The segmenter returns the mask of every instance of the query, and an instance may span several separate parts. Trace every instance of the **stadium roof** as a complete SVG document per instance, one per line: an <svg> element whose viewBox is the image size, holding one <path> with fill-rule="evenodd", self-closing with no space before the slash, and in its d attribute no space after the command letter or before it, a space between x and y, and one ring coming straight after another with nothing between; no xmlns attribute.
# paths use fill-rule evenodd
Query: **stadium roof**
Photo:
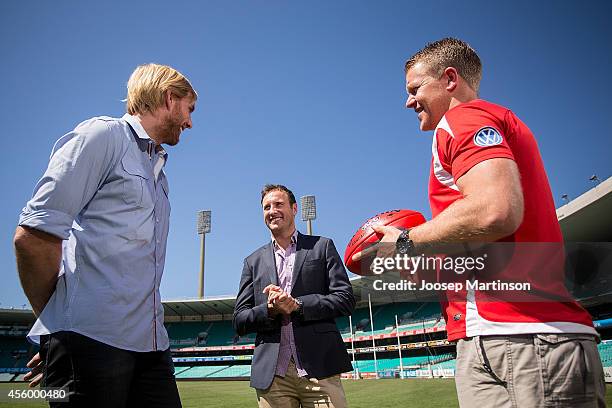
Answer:
<svg viewBox="0 0 612 408"><path fill-rule="evenodd" d="M33 312L29 309L17 309L12 308L8 309L0 309L0 324L8 325L22 325L27 326L31 325L35 321L35 317Z"/></svg>
<svg viewBox="0 0 612 408"><path fill-rule="evenodd" d="M165 318L168 321L182 320L181 318L186 316L197 317L202 319L206 316L210 317L217 316L219 320L231 318L234 308L236 300L236 296L224 296L220 297L210 297L202 299L168 300L163 302Z"/></svg>
<svg viewBox="0 0 612 408"><path fill-rule="evenodd" d="M612 241L612 176L570 202L557 209L557 216L560 223L564 238L566 242L605 242Z"/></svg>

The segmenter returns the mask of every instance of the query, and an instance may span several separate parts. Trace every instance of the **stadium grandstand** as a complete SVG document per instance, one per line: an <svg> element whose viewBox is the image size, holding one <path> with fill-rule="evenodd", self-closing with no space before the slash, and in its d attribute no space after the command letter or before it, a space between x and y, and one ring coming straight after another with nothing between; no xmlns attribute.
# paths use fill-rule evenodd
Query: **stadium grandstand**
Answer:
<svg viewBox="0 0 612 408"><path fill-rule="evenodd" d="M31 356L36 353L38 348L30 344L25 338L30 328L34 322L34 316L31 310L21 309L0 309L0 382L18 381L22 381L24 374L28 371L26 364Z"/></svg>
<svg viewBox="0 0 612 408"><path fill-rule="evenodd" d="M447 341L445 321L441 318L440 306L434 293L407 291L379 298L367 290L372 287L372 277L356 277L351 279L357 302L356 309L350 318L339 318L336 322L353 362L353 372L345 373L345 378L368 378L453 377L455 370L455 345ZM564 236L568 252L568 286L573 294L590 312L602 339L598 349L606 372L606 381L612 381L612 267L610 258L612 239L612 176L580 196L557 209L557 214ZM164 301L165 322L170 338L177 380L243 380L249 378L255 335L240 337L233 331L231 322L235 301L235 296ZM25 340L25 335L35 320L31 310L0 309L0 382L21 381L26 370L25 363L37 350Z"/></svg>

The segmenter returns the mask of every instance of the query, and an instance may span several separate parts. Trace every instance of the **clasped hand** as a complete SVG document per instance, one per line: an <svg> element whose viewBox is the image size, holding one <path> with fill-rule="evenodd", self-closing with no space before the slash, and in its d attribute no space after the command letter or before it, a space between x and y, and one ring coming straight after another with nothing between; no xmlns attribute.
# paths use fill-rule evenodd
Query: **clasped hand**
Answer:
<svg viewBox="0 0 612 408"><path fill-rule="evenodd" d="M279 314L289 315L298 309L298 305L295 299L289 294L276 285L270 284L264 288L263 292L269 296L267 302L269 315L273 317Z"/></svg>

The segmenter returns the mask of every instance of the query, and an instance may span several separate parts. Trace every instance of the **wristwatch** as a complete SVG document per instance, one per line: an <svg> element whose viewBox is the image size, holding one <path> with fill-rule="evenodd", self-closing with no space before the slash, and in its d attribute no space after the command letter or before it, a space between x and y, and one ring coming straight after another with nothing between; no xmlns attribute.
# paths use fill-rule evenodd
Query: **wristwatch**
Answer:
<svg viewBox="0 0 612 408"><path fill-rule="evenodd" d="M303 301L298 298L295 298L295 302L297 303L298 307L293 313L299 317L303 316Z"/></svg>
<svg viewBox="0 0 612 408"><path fill-rule="evenodd" d="M401 255L406 255L411 256L413 255L415 246L413 242L409 237L410 230L404 230L399 236L396 242L396 252Z"/></svg>

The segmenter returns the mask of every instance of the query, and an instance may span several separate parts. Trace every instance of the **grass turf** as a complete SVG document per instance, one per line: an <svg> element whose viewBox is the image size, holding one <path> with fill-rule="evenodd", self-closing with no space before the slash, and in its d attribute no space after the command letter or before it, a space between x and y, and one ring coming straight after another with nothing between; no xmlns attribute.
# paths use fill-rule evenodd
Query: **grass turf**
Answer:
<svg viewBox="0 0 612 408"><path fill-rule="evenodd" d="M458 407L454 383L453 379L412 379L406 380L386 379L377 380L342 381L350 408L362 408L375 406L379 408L395 408L400 406L405 408L440 407ZM257 407L255 391L249 387L246 381L205 381L201 382L178 382L183 408L208 407L230 408L245 407ZM0 407L31 408L47 407L44 402L10 402L4 397L0 397ZM4 396L11 389L25 389L26 385L22 383L0 383L0 393ZM612 407L612 385L607 385L606 403Z"/></svg>

